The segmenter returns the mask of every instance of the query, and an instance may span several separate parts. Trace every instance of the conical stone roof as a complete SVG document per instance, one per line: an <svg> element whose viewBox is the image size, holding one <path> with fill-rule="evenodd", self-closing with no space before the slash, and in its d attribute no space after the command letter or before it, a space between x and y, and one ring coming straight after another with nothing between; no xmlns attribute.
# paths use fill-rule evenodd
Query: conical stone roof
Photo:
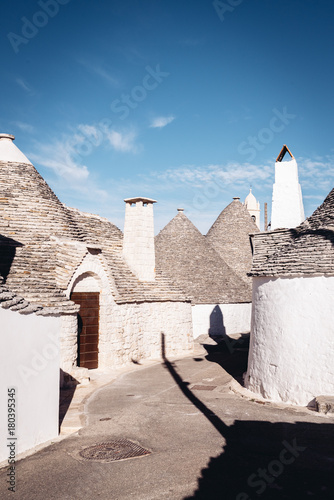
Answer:
<svg viewBox="0 0 334 500"><path fill-rule="evenodd" d="M3 134L0 137L0 283L3 282L8 292L26 300L33 306L42 306L41 314L74 313L79 307L66 297L66 290L72 275L85 257L92 249L100 249L102 265L106 267L110 280L110 285L115 294L115 301L119 303L151 301L173 301L186 300L184 293L172 286L165 277L158 275L156 281L151 283L141 283L122 260L122 248L123 236L121 231L107 219L66 207L60 201L31 163L12 143L14 137Z"/></svg>
<svg viewBox="0 0 334 500"><path fill-rule="evenodd" d="M71 216L32 164L25 164L9 162L4 162L0 160L0 184L1 188L0 197L0 233L14 239L19 238L21 243L30 243L47 239L52 235L66 236L81 239L80 230L75 225Z"/></svg>
<svg viewBox="0 0 334 500"><path fill-rule="evenodd" d="M279 230L257 234L254 238L254 260L250 276L287 276L334 275L334 188L326 198L322 205L316 209L312 215L296 228Z"/></svg>
<svg viewBox="0 0 334 500"><path fill-rule="evenodd" d="M26 299L33 304L37 304L47 308L51 311L60 309L64 312L75 312L78 308L65 295L56 284L56 247L50 243L50 236L56 236L82 240L82 235L66 208L59 200L25 155L13 144L14 137L6 134L0 134L0 273L10 291Z"/></svg>
<svg viewBox="0 0 334 500"><path fill-rule="evenodd" d="M251 269L252 265L252 248L250 235L259 232L259 229L251 217L247 209L239 200L239 198L234 198L234 201L227 206L220 214L209 230L206 236L207 240L231 268L244 280L249 283L250 281L247 274Z"/></svg>
<svg viewBox="0 0 334 500"><path fill-rule="evenodd" d="M179 212L155 238L156 256L156 267L165 273L187 294L192 298L193 303L198 304L240 303L251 301L251 291L249 286L235 273L209 244L207 240L183 213Z"/></svg>
<svg viewBox="0 0 334 500"><path fill-rule="evenodd" d="M306 227L311 227L314 229L322 227L322 228L329 227L334 228L334 189L332 189L325 199L323 203L314 211L312 215L303 222L300 226L301 228Z"/></svg>

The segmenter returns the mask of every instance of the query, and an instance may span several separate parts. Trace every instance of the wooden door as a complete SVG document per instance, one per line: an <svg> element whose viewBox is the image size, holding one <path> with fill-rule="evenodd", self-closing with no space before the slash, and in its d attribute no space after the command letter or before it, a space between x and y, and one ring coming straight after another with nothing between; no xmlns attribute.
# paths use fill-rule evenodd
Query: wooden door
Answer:
<svg viewBox="0 0 334 500"><path fill-rule="evenodd" d="M98 367L98 350L99 328L99 292L72 292L70 299L81 306L78 315L78 351L77 364L79 367L83 367L91 369Z"/></svg>

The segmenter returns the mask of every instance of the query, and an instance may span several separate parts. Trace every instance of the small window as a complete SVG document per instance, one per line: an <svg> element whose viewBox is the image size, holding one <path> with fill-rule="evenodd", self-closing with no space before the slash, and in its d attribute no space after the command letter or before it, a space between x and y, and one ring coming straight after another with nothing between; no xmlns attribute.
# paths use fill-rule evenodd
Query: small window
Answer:
<svg viewBox="0 0 334 500"><path fill-rule="evenodd" d="M254 222L256 222L256 218L255 215L252 215L251 217Z"/></svg>

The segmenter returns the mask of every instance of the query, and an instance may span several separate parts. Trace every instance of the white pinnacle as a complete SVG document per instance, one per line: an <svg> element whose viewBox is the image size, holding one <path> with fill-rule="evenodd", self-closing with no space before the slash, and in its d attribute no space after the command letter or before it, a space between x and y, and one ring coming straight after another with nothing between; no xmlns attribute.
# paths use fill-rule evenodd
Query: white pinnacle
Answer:
<svg viewBox="0 0 334 500"><path fill-rule="evenodd" d="M16 163L31 164L27 157L19 150L13 142L15 138L13 135L8 134L0 133L0 162L11 162Z"/></svg>

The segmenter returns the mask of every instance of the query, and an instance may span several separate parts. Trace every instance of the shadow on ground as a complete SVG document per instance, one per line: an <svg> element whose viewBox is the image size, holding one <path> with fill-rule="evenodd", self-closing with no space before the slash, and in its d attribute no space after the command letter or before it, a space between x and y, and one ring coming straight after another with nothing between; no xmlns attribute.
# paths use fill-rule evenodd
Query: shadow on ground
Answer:
<svg viewBox="0 0 334 500"><path fill-rule="evenodd" d="M334 498L334 488L333 473L334 457L333 452L334 446L333 425L325 423L321 424L315 424L300 422L294 424L236 420L232 426L224 426L221 433L226 442L222 453L217 457L212 457L207 466L202 471L201 476L198 480L198 487L195 493L186 499L208 499L245 500L258 498L269 500L302 499L311 499L322 500Z"/></svg>
<svg viewBox="0 0 334 500"><path fill-rule="evenodd" d="M214 339L218 343L215 345L202 343L202 345L207 352L206 359L209 361L217 363L228 373L242 385L243 385L243 374L247 371L247 367L249 346L249 334L242 334L239 339L235 339L225 336Z"/></svg>
<svg viewBox="0 0 334 500"><path fill-rule="evenodd" d="M228 426L199 399L195 396L177 372L175 365L165 357L164 334L162 334L162 355L165 366L185 396L210 422L223 437L226 443L220 455L211 458L207 466L202 470L197 489L192 496L187 497L183 500L202 499L246 500L260 498L264 500L303 500L307 499L324 500L334 499L334 482L333 478L334 456L334 425L329 423L316 424L303 422L289 423L273 423L266 421L235 420L234 425ZM219 355L222 346L210 346L207 359L221 364L224 368L229 365L228 354L233 357L233 353L226 353L224 346L222 359ZM194 453L196 453L196 442L194 442ZM235 373L233 366L229 368Z"/></svg>

